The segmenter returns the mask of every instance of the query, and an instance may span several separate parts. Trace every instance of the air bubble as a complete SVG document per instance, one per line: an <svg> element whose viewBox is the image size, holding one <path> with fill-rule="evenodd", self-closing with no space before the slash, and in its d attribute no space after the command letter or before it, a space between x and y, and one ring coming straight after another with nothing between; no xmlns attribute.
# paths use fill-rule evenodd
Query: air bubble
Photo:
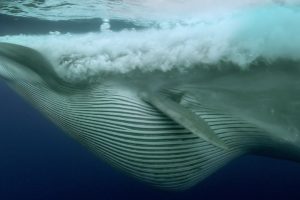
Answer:
<svg viewBox="0 0 300 200"><path fill-rule="evenodd" d="M110 31L110 20L108 19L103 19L103 22L100 27L100 31L103 32Z"/></svg>

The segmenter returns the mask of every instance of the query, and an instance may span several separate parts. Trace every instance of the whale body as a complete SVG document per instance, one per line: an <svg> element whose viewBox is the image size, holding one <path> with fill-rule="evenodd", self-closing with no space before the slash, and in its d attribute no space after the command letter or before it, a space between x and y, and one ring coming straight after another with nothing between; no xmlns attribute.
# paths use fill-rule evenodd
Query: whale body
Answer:
<svg viewBox="0 0 300 200"><path fill-rule="evenodd" d="M241 114L234 108L246 108L243 99L248 97L243 93L237 93L233 90L218 88L218 89L197 84L183 82L175 85L169 84L163 84L154 89L138 85L129 80L108 79L92 84L81 83L73 84L66 81L59 77L46 57L34 49L18 45L6 43L0 43L0 76L7 84L68 134L98 156L117 168L139 179L157 187L170 190L181 190L189 188L201 181L234 159L250 153L297 161L300 161L300 145L297 132L293 133L282 129L275 129L270 125L277 120L266 121L263 113L252 112ZM252 93L263 98L266 92L256 91ZM205 81L217 79L222 83L222 76L217 76ZM220 103L220 96L224 101Z"/></svg>

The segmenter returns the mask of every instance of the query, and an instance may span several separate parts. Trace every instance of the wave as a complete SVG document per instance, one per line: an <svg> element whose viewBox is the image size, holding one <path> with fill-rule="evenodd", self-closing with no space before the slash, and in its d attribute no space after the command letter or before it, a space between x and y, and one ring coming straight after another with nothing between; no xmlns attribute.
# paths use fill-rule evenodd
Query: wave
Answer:
<svg viewBox="0 0 300 200"><path fill-rule="evenodd" d="M179 0L117 0L113 1L107 0L88 0L90 1L80 0L75 1L69 0L64 0L60 1L56 0L46 0L42 1L36 0L19 0L15 1L3 0L0 5L0 13L16 16L27 17L51 20L55 21L60 20L89 19L95 18L110 19L120 19L134 21L140 24L159 23L163 20L172 21L180 21L192 18L196 18L206 16L220 16L232 11L234 10L269 5L287 5L298 6L299 2L296 0L246 0L242 1L236 0L229 0L225 2L221 0L213 0L209 1L205 0L191 0L183 2Z"/></svg>
<svg viewBox="0 0 300 200"><path fill-rule="evenodd" d="M268 6L236 12L227 17L206 21L200 21L190 24L179 24L169 27L150 28L143 30L125 30L118 32L107 31L99 33L75 34L62 34L55 32L48 35L21 35L0 37L0 41L18 44L30 47L42 53L52 64L59 75L69 81L84 80L107 73L128 73L132 71L151 72L158 70L164 72L172 70L184 71L195 67L204 68L211 66L223 68L229 65L233 65L243 70L254 64L259 60L272 64L278 60L283 59L293 61L300 61L300 27L298 26L300 17L300 8L281 6ZM227 64L222 66L222 62Z"/></svg>

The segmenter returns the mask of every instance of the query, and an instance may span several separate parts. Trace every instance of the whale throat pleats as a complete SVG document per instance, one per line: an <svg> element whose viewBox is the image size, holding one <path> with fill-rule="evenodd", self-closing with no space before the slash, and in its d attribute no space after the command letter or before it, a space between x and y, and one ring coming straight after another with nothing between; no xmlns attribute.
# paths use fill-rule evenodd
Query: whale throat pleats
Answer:
<svg viewBox="0 0 300 200"><path fill-rule="evenodd" d="M129 87L109 81L92 87L83 88L69 87L63 87L64 92L57 92L53 82L59 80L51 69L46 69L47 73L37 67L50 66L41 55L30 49L31 60L23 63L24 59L28 54L24 55L24 47L16 45L0 44L0 54L8 63L11 59L11 65L15 64L26 69L31 68L25 73L34 73L39 75L41 80L47 80L38 84L24 81L17 81L7 82L10 86L24 97L56 124L98 156L114 166L141 180L161 188L172 190L181 190L191 187L217 170L233 159L245 153L250 149L269 141L263 131L237 117L219 111L204 105L191 95L184 95L178 103L171 99L165 101L159 96L142 97ZM187 121L181 122L179 117ZM10 52L14 52L13 56Z"/></svg>

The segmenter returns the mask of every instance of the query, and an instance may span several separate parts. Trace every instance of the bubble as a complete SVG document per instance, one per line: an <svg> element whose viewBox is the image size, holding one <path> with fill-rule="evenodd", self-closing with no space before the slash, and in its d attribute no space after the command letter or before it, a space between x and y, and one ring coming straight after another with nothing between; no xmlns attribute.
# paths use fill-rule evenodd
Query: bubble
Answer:
<svg viewBox="0 0 300 200"><path fill-rule="evenodd" d="M108 19L103 19L103 22L100 26L100 31L103 32L110 31L110 20Z"/></svg>
<svg viewBox="0 0 300 200"><path fill-rule="evenodd" d="M49 34L52 35L59 35L62 34L58 31L50 31Z"/></svg>

